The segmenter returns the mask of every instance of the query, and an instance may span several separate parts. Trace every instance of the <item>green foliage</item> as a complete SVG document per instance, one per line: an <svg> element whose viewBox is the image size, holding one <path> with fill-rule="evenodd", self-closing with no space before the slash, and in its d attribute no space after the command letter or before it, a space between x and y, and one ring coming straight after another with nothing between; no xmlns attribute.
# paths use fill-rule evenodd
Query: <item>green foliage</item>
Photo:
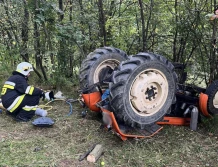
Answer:
<svg viewBox="0 0 218 167"><path fill-rule="evenodd" d="M59 2L54 0L44 1L29 0L25 5L24 1L9 0L0 2L0 33L0 60L6 62L6 64L13 66L18 62L24 60L22 55L27 55L30 62L32 62L41 71L36 57L40 57L47 76L49 80L55 80L54 75L63 76L70 80L78 74L76 69L78 69L83 59L91 52L102 45L103 38L100 34L100 28L99 5L94 1L62 1L63 9L60 9ZM148 51L159 53L167 57L168 59L186 64L196 64L197 69L201 75L196 76L207 79L204 81L207 82L212 69L216 66L212 60L214 52L211 47L211 41L213 41L213 33L216 37L216 20L212 22L205 19L205 16L213 10L214 2L208 3L206 0L202 1L154 1L144 0L143 6L146 35L146 43ZM125 1L103 1L103 13L105 25L107 45L122 49L130 55L142 51L142 25L140 9L137 1L123 0ZM24 22L26 25L26 29L28 40L24 40L22 32ZM185 69L188 71L194 71L191 69ZM38 32L38 37L35 36Z"/></svg>

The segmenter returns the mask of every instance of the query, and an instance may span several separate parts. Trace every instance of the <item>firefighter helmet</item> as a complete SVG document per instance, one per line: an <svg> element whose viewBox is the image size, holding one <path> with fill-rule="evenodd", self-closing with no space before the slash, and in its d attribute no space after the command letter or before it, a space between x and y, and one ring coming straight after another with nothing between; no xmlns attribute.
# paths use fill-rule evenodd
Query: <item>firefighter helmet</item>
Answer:
<svg viewBox="0 0 218 167"><path fill-rule="evenodd" d="M31 71L35 71L33 69L33 67L30 63L26 62L21 62L23 63L18 64L16 71L24 75L25 76L27 76Z"/></svg>

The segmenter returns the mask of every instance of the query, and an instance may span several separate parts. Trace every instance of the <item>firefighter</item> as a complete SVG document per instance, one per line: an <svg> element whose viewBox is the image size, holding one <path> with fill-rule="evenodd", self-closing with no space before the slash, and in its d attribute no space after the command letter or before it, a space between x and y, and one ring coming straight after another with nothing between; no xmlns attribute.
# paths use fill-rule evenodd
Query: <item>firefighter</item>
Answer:
<svg viewBox="0 0 218 167"><path fill-rule="evenodd" d="M33 67L30 63L26 62L21 62L23 63L18 64L16 69L8 79L4 84L1 93L1 97L3 106L7 109L6 113L14 117L16 121L21 122L26 122L30 120L34 115L45 116L47 115L47 111L37 107L39 103L41 97L48 99L46 100L51 100L53 93L49 92L46 92L46 93L42 90L33 86L30 86L27 81L31 71L33 71Z"/></svg>

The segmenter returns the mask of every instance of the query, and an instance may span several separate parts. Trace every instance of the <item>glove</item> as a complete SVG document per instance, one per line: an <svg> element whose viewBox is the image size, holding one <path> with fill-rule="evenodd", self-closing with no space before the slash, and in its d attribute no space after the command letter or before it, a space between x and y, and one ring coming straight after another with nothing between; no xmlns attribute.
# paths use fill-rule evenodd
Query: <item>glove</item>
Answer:
<svg viewBox="0 0 218 167"><path fill-rule="evenodd" d="M45 94L45 98L49 101L51 101L55 99L53 91L49 91L51 92L46 92Z"/></svg>
<svg viewBox="0 0 218 167"><path fill-rule="evenodd" d="M40 97L40 99L41 97L43 102L45 98L45 93L43 91L42 94L41 93Z"/></svg>
<svg viewBox="0 0 218 167"><path fill-rule="evenodd" d="M47 115L47 111L40 108L37 108L35 112L36 115L44 117Z"/></svg>

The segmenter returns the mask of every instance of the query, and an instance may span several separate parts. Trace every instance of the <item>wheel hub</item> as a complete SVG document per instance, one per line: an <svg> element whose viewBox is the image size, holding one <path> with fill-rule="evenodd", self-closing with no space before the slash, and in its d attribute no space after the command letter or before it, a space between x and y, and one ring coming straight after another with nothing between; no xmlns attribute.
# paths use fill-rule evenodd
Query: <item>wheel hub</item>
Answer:
<svg viewBox="0 0 218 167"><path fill-rule="evenodd" d="M146 93L145 91L146 99L149 99L147 100L152 101L152 99L155 99L155 95L158 93L154 91L158 89L157 88L153 86L149 87L151 88L147 88Z"/></svg>
<svg viewBox="0 0 218 167"><path fill-rule="evenodd" d="M160 71L156 69L150 69L143 71L135 77L135 79L132 84L130 92L130 99L129 99L131 104L134 111L135 112L140 115L145 116L151 115L157 112L161 109L165 102L167 98L169 89L168 86L168 82L164 74Z"/></svg>

